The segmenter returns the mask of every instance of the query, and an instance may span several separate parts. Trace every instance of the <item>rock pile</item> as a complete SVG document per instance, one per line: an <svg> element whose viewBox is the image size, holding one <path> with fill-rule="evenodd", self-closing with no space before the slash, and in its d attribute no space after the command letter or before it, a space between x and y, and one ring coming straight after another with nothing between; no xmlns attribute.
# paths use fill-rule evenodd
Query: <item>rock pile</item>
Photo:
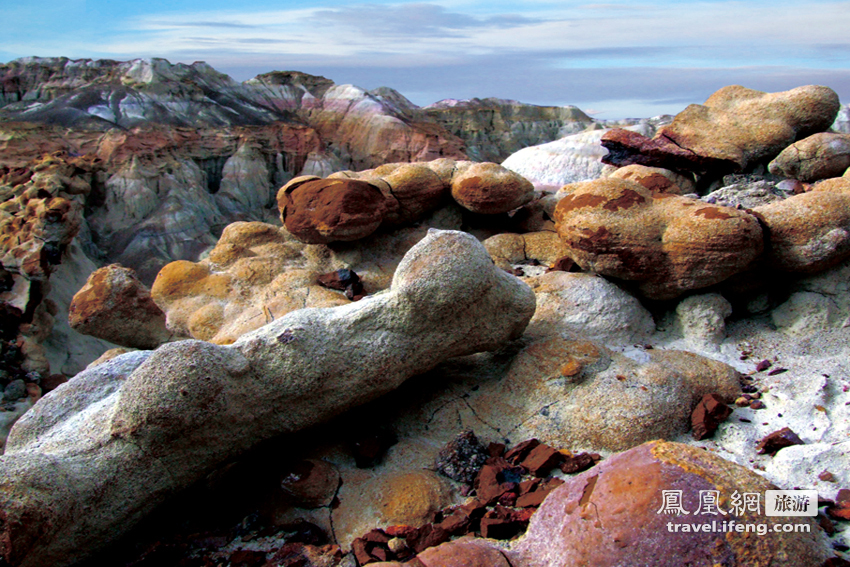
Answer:
<svg viewBox="0 0 850 567"><path fill-rule="evenodd" d="M417 221L446 201L449 195L464 208L474 213L489 214L507 213L532 200L534 188L530 183L518 175L496 164L440 159L420 164L395 163L358 173L340 172L324 180L313 177L300 177L292 180L278 192L278 206L281 213L281 220L288 231L301 241L312 244L357 240L370 235L383 224L392 226Z"/></svg>
<svg viewBox="0 0 850 567"><path fill-rule="evenodd" d="M15 426L0 462L3 478L10 479L2 491L4 560L15 566L71 564L104 543L118 529L127 529L169 494L197 480L222 461L271 436L315 424L393 389L414 373L433 367L442 359L490 349L521 335L534 310L533 293L522 283L494 267L484 248L471 236L456 232L433 232L407 254L395 274L391 291L378 297L334 309L296 311L226 347L195 341L172 342L155 350L126 354L82 374L26 414ZM81 504L97 498L100 513L91 516ZM352 352L340 351L337 345L348 345Z"/></svg>

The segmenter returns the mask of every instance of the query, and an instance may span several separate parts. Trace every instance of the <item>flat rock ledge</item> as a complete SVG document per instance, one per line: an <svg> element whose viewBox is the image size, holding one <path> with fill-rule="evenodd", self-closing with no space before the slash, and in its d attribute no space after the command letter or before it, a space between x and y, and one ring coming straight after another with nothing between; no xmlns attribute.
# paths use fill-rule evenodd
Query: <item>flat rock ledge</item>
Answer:
<svg viewBox="0 0 850 567"><path fill-rule="evenodd" d="M85 371L52 392L16 423L9 437L5 456L0 457L0 563L16 567L65 566L83 559L128 530L164 500L206 475L217 465L265 439L313 425L392 390L412 375L425 372L447 358L489 350L521 336L535 309L535 295L525 283L495 267L483 246L471 235L453 231L432 231L402 259L388 291L342 307L297 310L225 346L191 340L165 344L156 350L132 352Z"/></svg>

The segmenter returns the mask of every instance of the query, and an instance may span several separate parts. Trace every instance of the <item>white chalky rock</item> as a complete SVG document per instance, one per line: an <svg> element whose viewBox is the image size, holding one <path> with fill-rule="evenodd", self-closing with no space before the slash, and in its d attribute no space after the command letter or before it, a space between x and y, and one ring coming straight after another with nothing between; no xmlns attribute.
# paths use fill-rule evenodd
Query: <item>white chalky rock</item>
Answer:
<svg viewBox="0 0 850 567"><path fill-rule="evenodd" d="M676 308L677 319L686 341L695 348L716 350L718 345L722 342L726 334L725 320L732 312L731 304L722 296L716 293L703 294L691 296L681 301Z"/></svg>

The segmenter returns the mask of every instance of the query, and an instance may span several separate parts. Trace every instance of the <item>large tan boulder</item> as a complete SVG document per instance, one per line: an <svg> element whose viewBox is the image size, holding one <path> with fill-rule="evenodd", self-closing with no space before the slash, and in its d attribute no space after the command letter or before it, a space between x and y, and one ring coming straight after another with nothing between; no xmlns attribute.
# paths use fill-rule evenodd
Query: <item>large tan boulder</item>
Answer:
<svg viewBox="0 0 850 567"><path fill-rule="evenodd" d="M113 264L97 270L90 275L84 287L75 294L69 308L69 325L78 332L106 340L112 343L131 348L152 349L169 340L171 334L166 327L165 315L152 299L149 289L136 276L134 271L116 264Z"/></svg>
<svg viewBox="0 0 850 567"><path fill-rule="evenodd" d="M765 516L765 491L777 488L756 473L721 458L701 448L677 443L654 441L639 446L604 460L593 468L569 480L550 494L532 519L526 535L513 547L510 558L514 567L560 567L566 565L593 565L599 567L617 567L625 565L651 565L655 567L713 567L719 565L734 567L808 567L819 565L833 555L827 539L813 517ZM740 506L745 494L758 494L759 508ZM718 509L702 506L709 491L716 491ZM687 513L667 513L666 510L676 510L676 503ZM793 526L791 531L784 528L784 524Z"/></svg>
<svg viewBox="0 0 850 567"><path fill-rule="evenodd" d="M834 121L840 106L838 95L829 87L809 85L778 93L766 93L735 85L724 87L712 94L703 105L692 104L675 116L672 123L659 129L652 139L624 129L615 129L603 136L602 143L610 152L602 161L615 165L638 164L704 173L742 170L755 163L771 159L794 141L828 129Z"/></svg>
<svg viewBox="0 0 850 567"><path fill-rule="evenodd" d="M845 134L830 132L822 132L808 137L793 144L784 149L769 165L770 173L796 179L805 182L811 182L841 176L850 166L850 134Z"/></svg>
<svg viewBox="0 0 850 567"><path fill-rule="evenodd" d="M757 207L752 210L763 222L770 245L767 249L767 259L771 266L779 270L799 273L815 273L835 265L850 256L850 178L840 177L821 181L811 191L780 201Z"/></svg>
<svg viewBox="0 0 850 567"><path fill-rule="evenodd" d="M556 227L573 260L585 270L624 280L634 281L645 296L655 299L671 299L688 291L716 284L745 269L763 251L762 231L756 218L744 211L711 205L689 198L661 193L653 193L635 182L613 178L605 178L577 185L573 192L561 199L555 210Z"/></svg>
<svg viewBox="0 0 850 567"><path fill-rule="evenodd" d="M0 463L0 507L4 513L0 531L0 558L13 567L74 564L129 529L165 499L209 474L216 466L264 440L321 423L345 410L389 393L414 374L427 371L445 359L493 349L521 336L534 310L534 296L526 284L494 267L488 253L473 236L456 231L433 231L404 256L388 293L332 309L300 309L226 346L191 340L168 343L153 351L131 352L84 372L46 396L14 425ZM87 505L97 502L96 515Z"/></svg>
<svg viewBox="0 0 850 567"><path fill-rule="evenodd" d="M451 192L453 198L465 208L473 212L487 214L504 213L517 208L531 201L533 197L534 188L530 181L498 164L490 163L475 163L452 179Z"/></svg>

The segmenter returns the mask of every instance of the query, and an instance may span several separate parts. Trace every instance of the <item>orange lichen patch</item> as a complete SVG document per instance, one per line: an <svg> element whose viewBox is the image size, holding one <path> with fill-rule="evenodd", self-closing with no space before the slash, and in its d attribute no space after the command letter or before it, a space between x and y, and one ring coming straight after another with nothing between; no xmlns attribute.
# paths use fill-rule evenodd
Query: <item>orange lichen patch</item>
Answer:
<svg viewBox="0 0 850 567"><path fill-rule="evenodd" d="M379 510L386 522L392 525L406 525L417 527L433 521L436 512L448 503L448 490L442 480L434 472L423 470L392 475L382 483L379 495Z"/></svg>
<svg viewBox="0 0 850 567"><path fill-rule="evenodd" d="M231 277L225 273L216 274L211 273L208 267L204 265L181 260L169 263L160 271L152 287L151 292L156 302L160 304L161 298L167 297L171 300L188 295L205 295L218 298L226 298L231 292Z"/></svg>
<svg viewBox="0 0 850 567"><path fill-rule="evenodd" d="M581 372L583 365L577 360L575 358L569 357L565 363L561 366L560 371L561 375L565 377L571 377L575 376Z"/></svg>
<svg viewBox="0 0 850 567"><path fill-rule="evenodd" d="M694 211L694 215L700 216L706 219L717 220L726 220L734 218L733 216L725 212L721 208L717 207L704 207Z"/></svg>

